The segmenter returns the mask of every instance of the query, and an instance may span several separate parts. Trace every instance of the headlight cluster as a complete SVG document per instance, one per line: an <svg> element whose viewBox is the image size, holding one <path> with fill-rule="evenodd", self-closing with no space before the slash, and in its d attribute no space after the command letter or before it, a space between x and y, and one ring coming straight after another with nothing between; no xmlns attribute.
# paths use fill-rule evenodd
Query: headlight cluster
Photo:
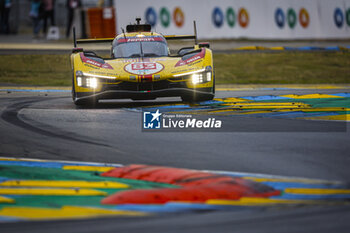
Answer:
<svg viewBox="0 0 350 233"><path fill-rule="evenodd" d="M203 83L210 82L212 77L210 76L212 75L211 71L206 72L198 73L192 75L191 80L192 78L192 83L195 84L199 84Z"/></svg>
<svg viewBox="0 0 350 233"><path fill-rule="evenodd" d="M204 72L196 73L192 74L191 79L193 84L199 84L209 82L212 80L212 68L211 66L207 66Z"/></svg>
<svg viewBox="0 0 350 233"><path fill-rule="evenodd" d="M195 84L193 85L206 83L212 81L212 74L213 74L211 66L206 66L206 67L200 70L198 70L186 73L176 74L175 74L173 79L188 80L193 84Z"/></svg>
<svg viewBox="0 0 350 233"><path fill-rule="evenodd" d="M98 87L98 78L94 77L85 76L82 71L77 71L76 73L76 77L77 85L80 87L85 87L95 89Z"/></svg>

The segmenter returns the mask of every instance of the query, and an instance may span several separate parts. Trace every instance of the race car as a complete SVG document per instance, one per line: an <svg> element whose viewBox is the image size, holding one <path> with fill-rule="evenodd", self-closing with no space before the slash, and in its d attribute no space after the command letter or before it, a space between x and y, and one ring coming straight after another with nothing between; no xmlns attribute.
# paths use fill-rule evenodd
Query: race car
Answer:
<svg viewBox="0 0 350 233"><path fill-rule="evenodd" d="M93 105L97 104L99 100L129 98L133 100L151 100L160 97L181 97L184 102L192 102L212 100L215 93L215 78L213 64L212 52L209 48L209 43L197 43L197 35L194 21L194 35L175 35L167 36L151 31L151 25L139 23L141 19L137 18L135 24L127 25L126 30L114 38L90 39L83 39L77 40L74 32L74 47L70 58L73 73L72 78L72 94L73 102L77 105ZM99 56L94 52L78 48L76 44L87 43L107 43L112 43L111 54L111 58L103 58ZM181 48L176 55L171 55L168 47L167 40L175 40L177 39L191 39L195 40L194 46Z"/></svg>

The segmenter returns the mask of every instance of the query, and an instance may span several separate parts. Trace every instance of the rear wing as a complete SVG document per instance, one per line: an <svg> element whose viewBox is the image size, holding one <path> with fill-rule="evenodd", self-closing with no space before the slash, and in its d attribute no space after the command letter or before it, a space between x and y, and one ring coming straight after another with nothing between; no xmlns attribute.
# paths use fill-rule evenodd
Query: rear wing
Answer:
<svg viewBox="0 0 350 233"><path fill-rule="evenodd" d="M164 36L166 40L177 40L190 39L194 39L195 41L196 46L198 44L197 37L196 21L193 21L194 31L194 35L166 35Z"/></svg>
<svg viewBox="0 0 350 233"><path fill-rule="evenodd" d="M74 48L77 48L77 44L95 43L109 43L113 42L114 38L105 38L87 39L76 39L76 31L74 26L73 28L73 38ZM197 38L196 21L194 21L194 35L166 35L163 37L167 40L177 40L190 39L194 39L196 46L198 43Z"/></svg>
<svg viewBox="0 0 350 233"><path fill-rule="evenodd" d="M97 38L95 39L80 39L76 40L77 45L78 44L91 43L104 43L113 42L114 38Z"/></svg>
<svg viewBox="0 0 350 233"><path fill-rule="evenodd" d="M86 43L84 44L91 43L106 43L111 42L109 43L113 42L114 38L104 38L88 39L76 39L76 31L74 26L73 29L73 38L74 48L77 48L77 44L82 44Z"/></svg>
<svg viewBox="0 0 350 233"><path fill-rule="evenodd" d="M164 35L164 38L167 40L175 40L190 39L196 39L196 36L194 35Z"/></svg>

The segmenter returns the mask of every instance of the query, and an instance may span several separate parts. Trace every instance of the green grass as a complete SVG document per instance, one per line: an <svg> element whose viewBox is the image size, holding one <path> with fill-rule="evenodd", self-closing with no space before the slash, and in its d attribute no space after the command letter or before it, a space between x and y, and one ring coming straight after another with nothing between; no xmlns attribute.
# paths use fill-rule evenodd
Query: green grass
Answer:
<svg viewBox="0 0 350 233"><path fill-rule="evenodd" d="M294 53L290 52L283 52L281 53L246 53L224 54L218 54L214 55L214 64L216 71L216 80L218 84L222 83L245 84L297 84L346 83L350 83L350 53L336 52L338 53L328 52L298 52Z"/></svg>
<svg viewBox="0 0 350 233"><path fill-rule="evenodd" d="M248 53L214 54L214 62L216 77L217 84L316 84L328 83L332 84L341 83L350 83L350 53L344 52L282 52L278 53ZM71 73L69 61L69 55L2 55L0 58L0 83L46 86L71 86Z"/></svg>
<svg viewBox="0 0 350 233"><path fill-rule="evenodd" d="M67 86L71 85L71 70L70 66L69 55L2 55L0 58L0 83L13 84L35 85L42 86Z"/></svg>

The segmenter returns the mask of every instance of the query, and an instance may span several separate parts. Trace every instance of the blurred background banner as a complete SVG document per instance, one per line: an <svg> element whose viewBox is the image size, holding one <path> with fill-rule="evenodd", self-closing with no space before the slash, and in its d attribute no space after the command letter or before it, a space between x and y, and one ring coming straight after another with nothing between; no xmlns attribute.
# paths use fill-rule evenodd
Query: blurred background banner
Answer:
<svg viewBox="0 0 350 233"><path fill-rule="evenodd" d="M198 36L202 39L239 38L266 39L350 39L350 0L247 0L220 0L216 1L210 0L150 0L146 1L132 0L115 0L114 5L116 12L116 22L117 32L121 34L121 28L130 23L134 23L136 17L140 17L152 25L155 31L165 34L193 34L193 20L197 21Z"/></svg>

